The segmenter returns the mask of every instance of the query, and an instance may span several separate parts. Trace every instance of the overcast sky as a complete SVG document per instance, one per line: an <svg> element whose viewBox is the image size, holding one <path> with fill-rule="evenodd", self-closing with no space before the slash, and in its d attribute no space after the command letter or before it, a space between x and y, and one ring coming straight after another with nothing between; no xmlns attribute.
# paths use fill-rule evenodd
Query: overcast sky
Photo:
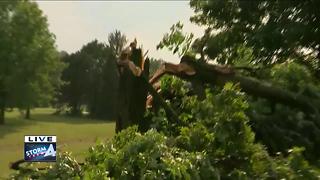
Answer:
<svg viewBox="0 0 320 180"><path fill-rule="evenodd" d="M185 31L195 33L196 36L200 36L203 31L198 27L190 23L189 19L193 12L189 6L188 1L136 1L132 2L126 1L68 1L37 1L39 6L47 17L50 31L56 35L56 43L59 50L64 50L70 53L77 51L85 44L97 38L100 42L107 42L107 35L117 29L126 34L126 35L131 42L136 36L139 44L143 44L144 49L149 51L149 56L157 58L161 58L167 61L178 62L178 57L171 55L171 53L165 50L156 51L156 46L160 41L165 33L169 32L169 28L175 23L179 21L183 22Z"/></svg>

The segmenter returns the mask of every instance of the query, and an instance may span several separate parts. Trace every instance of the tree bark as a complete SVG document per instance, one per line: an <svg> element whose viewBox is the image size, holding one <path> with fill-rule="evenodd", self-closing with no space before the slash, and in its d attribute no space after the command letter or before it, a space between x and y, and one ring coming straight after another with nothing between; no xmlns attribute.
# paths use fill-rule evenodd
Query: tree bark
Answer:
<svg viewBox="0 0 320 180"><path fill-rule="evenodd" d="M148 92L153 96L154 100L160 104L164 109L167 115L169 121L173 122L177 122L179 121L178 116L176 113L165 101L157 92L149 82L145 79L144 78L145 82L145 86L148 88ZM143 78L145 77L140 77Z"/></svg>
<svg viewBox="0 0 320 180"><path fill-rule="evenodd" d="M5 111L6 101L6 97L4 92L0 92L0 125L5 123Z"/></svg>
<svg viewBox="0 0 320 180"><path fill-rule="evenodd" d="M1 104L0 111L0 123L1 125L5 123L5 107L2 105Z"/></svg>
<svg viewBox="0 0 320 180"><path fill-rule="evenodd" d="M30 119L30 107L27 107L26 112L25 119Z"/></svg>
<svg viewBox="0 0 320 180"><path fill-rule="evenodd" d="M80 108L78 104L80 104L76 101L74 101L71 105L71 112L70 112L72 116L77 116L81 115L81 113Z"/></svg>
<svg viewBox="0 0 320 180"><path fill-rule="evenodd" d="M144 116L146 106L147 94L147 87L144 81L139 76L148 76L149 72L148 63L146 63L144 69L142 66L143 62L143 57L141 49L132 49L129 59L123 59L117 63L120 65L125 66L125 68L121 67L120 69L119 84L119 89L117 110L116 133L132 125L139 125Z"/></svg>

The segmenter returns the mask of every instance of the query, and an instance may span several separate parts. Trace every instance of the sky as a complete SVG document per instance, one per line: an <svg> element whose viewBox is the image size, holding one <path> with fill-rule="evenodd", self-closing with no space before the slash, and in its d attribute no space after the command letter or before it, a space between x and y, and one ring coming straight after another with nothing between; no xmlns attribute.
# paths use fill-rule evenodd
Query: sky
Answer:
<svg viewBox="0 0 320 180"><path fill-rule="evenodd" d="M178 62L178 57L167 50L156 50L156 46L161 40L164 34L168 32L171 26L179 21L183 23L185 32L193 32L197 38L203 34L203 30L199 27L191 23L188 19L192 16L193 11L189 6L188 1L178 1L37 1L39 7L47 17L50 31L56 35L56 44L59 50L63 50L72 53L78 50L87 43L96 39L101 42L107 42L108 34L118 29L126 35L130 42L137 37L138 45L142 44L145 51L149 50L148 56L171 62Z"/></svg>

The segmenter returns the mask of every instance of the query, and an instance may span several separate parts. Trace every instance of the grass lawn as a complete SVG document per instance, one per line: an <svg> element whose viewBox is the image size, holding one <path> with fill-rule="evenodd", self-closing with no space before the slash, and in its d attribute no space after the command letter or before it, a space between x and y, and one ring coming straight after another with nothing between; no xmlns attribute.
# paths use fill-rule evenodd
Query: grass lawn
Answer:
<svg viewBox="0 0 320 180"><path fill-rule="evenodd" d="M97 140L105 140L111 138L114 134L114 128L115 124L112 122L83 118L75 118L59 115L61 116L51 114L55 111L53 109L43 108L32 110L31 115L31 120L27 120L22 117L18 111L8 112L6 114L6 121L5 125L0 126L0 179L7 177L12 172L9 168L9 163L23 158L24 139L24 135L57 135L57 152L67 151L72 152L72 154L77 160L82 161L85 155L85 151L91 146L94 145Z"/></svg>

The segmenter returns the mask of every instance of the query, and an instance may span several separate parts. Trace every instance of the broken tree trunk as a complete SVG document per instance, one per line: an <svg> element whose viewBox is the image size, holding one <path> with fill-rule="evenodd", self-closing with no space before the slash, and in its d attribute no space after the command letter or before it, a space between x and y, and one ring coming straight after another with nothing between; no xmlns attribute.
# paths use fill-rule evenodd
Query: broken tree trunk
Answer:
<svg viewBox="0 0 320 180"><path fill-rule="evenodd" d="M145 106L147 98L147 87L144 82L139 76L149 76L148 59L144 64L143 61L142 50L140 49L132 48L130 52L127 52L127 54L123 54L121 58L123 58L117 64L121 66L119 69L120 74L119 83L119 91L117 111L116 132L118 132L132 125L138 125L141 121L144 116L145 110Z"/></svg>
<svg viewBox="0 0 320 180"><path fill-rule="evenodd" d="M157 92L149 82L149 69L150 63L149 59L144 60L141 49L135 49L136 45L134 43L130 50L126 48L122 53L117 63L119 66L119 72L120 76L119 81L119 92L117 109L116 132L118 132L132 125L138 125L138 127L143 129L145 125L144 119L144 115L146 110L146 105L148 92L152 95L156 102L158 102L160 106L164 108L168 117L171 122L178 122L178 117L174 110L168 105L165 101Z"/></svg>

